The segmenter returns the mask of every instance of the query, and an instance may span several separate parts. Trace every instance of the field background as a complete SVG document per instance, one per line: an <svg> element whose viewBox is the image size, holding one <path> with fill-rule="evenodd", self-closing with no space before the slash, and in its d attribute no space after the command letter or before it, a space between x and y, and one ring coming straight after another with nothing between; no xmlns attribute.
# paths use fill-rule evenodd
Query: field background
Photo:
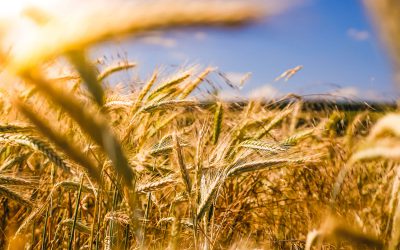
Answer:
<svg viewBox="0 0 400 250"><path fill-rule="evenodd" d="M335 103L332 99L312 100L293 94L274 100L249 100L239 103L226 102L218 96L219 88L211 80L217 69L200 65L179 67L174 73L156 69L141 83L109 84L113 74L134 69L138 63L122 59L114 64L89 59L88 50L99 43L127 36L140 37L153 30L202 25L217 26L243 25L256 20L267 13L256 5L244 2L192 1L175 0L136 4L128 3L121 5L105 4L83 11L74 18L54 16L39 8L29 7L22 13L31 22L29 39L19 40L10 49L8 35L13 36L12 20L2 20L0 29L3 34L1 57L3 71L1 87L0 162L1 231L0 246L5 249L300 249L397 249L400 242L399 169L399 117L396 103ZM395 73L400 59L399 39L400 5L396 0L365 1L391 57ZM56 67L60 63L67 68L68 74ZM292 70L285 75L290 77L297 72Z"/></svg>

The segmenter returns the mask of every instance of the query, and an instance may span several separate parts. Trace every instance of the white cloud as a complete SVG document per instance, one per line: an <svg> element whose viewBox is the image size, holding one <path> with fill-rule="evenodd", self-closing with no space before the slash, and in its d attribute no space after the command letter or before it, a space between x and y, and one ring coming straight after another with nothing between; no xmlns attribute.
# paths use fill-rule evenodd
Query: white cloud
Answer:
<svg viewBox="0 0 400 250"><path fill-rule="evenodd" d="M185 61L189 59L188 55L180 51L171 51L169 54L169 55L172 59L181 61Z"/></svg>
<svg viewBox="0 0 400 250"><path fill-rule="evenodd" d="M329 93L330 94L336 97L339 97L349 99L357 100L374 101L380 102L381 101L387 101L388 99L383 92L379 92L375 90L371 89L361 89L351 86L350 87L346 87L334 90Z"/></svg>
<svg viewBox="0 0 400 250"><path fill-rule="evenodd" d="M143 42L147 44L163 46L163 47L170 48L176 47L177 43L177 41L173 39L161 36L155 35L153 36L146 36L140 39Z"/></svg>
<svg viewBox="0 0 400 250"><path fill-rule="evenodd" d="M196 40L202 41L206 39L207 38L207 34L205 32L199 31L197 32L195 32L194 37Z"/></svg>
<svg viewBox="0 0 400 250"><path fill-rule="evenodd" d="M328 100L361 101L377 101L375 102L389 101L393 99L388 98L387 94L372 89L368 89L358 88L354 86L345 87L325 92L329 96L324 96L324 99ZM218 96L224 100L229 101L238 101L247 99L264 100L275 100L283 97L289 93L283 92L271 85L267 84L265 85L254 89L244 95L237 91L229 89L221 91ZM311 96L306 98L312 98Z"/></svg>
<svg viewBox="0 0 400 250"><path fill-rule="evenodd" d="M242 95L239 92L231 90L223 90L218 93L218 97L225 101L239 101L243 99Z"/></svg>
<svg viewBox="0 0 400 250"><path fill-rule="evenodd" d="M263 99L261 100L268 99L275 99L282 96L283 95L279 90L272 86L267 84L259 88L257 88L249 92L248 97L251 99Z"/></svg>
<svg viewBox="0 0 400 250"><path fill-rule="evenodd" d="M352 39L358 41L364 41L369 39L370 35L370 33L366 30L360 30L353 28L351 28L347 30L347 35Z"/></svg>
<svg viewBox="0 0 400 250"><path fill-rule="evenodd" d="M331 94L338 97L349 98L357 98L361 96L360 90L355 87L345 87L343 88L337 89L331 92L330 94Z"/></svg>
<svg viewBox="0 0 400 250"><path fill-rule="evenodd" d="M389 101L392 100L385 95L385 94L378 92L374 90L366 90L364 94L363 95L364 98L371 101L382 102Z"/></svg>

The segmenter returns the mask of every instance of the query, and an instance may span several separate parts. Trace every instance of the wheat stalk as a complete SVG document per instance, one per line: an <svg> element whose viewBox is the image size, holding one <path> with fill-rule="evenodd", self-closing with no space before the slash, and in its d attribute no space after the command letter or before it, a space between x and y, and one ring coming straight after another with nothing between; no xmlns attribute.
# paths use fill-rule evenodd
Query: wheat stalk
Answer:
<svg viewBox="0 0 400 250"><path fill-rule="evenodd" d="M281 166L289 164L301 164L306 162L310 160L302 158L298 159L270 159L262 161L258 161L240 164L235 166L230 169L229 170L227 174L229 176L234 176L247 172L252 172L260 170L267 168Z"/></svg>
<svg viewBox="0 0 400 250"><path fill-rule="evenodd" d="M176 162L179 167L183 181L185 185L186 189L189 195L191 193L192 187L190 176L186 166L184 162L181 145L180 146L179 139L175 133L173 136L173 148L175 159Z"/></svg>
<svg viewBox="0 0 400 250"><path fill-rule="evenodd" d="M116 170L125 181L125 185L134 187L136 179L135 174L131 167L130 167L120 144L103 118L98 116L93 116L87 111L81 108L81 106L75 99L63 94L55 87L45 79L37 74L30 74L25 76L26 79L31 82L43 93L50 99L64 108L80 126L96 143L102 147L112 161Z"/></svg>
<svg viewBox="0 0 400 250"><path fill-rule="evenodd" d="M32 208L34 207L33 203L19 194L11 190L4 186L0 185L0 194L10 199L15 201L28 208Z"/></svg>
<svg viewBox="0 0 400 250"><path fill-rule="evenodd" d="M98 82L101 82L106 78L112 74L120 71L123 70L132 69L130 68L136 67L137 64L132 62L122 62L124 63L119 63L115 65L110 65L110 66L106 68L98 74L97 79Z"/></svg>
<svg viewBox="0 0 400 250"><path fill-rule="evenodd" d="M206 25L227 25L241 23L260 17L263 11L251 4L236 2L222 4L219 2L205 2L199 1L189 2L181 0L167 1L154 1L150 3L139 3L99 4L88 9L85 16L78 15L74 18L54 18L36 30L27 43L21 41L15 46L13 55L9 62L9 65L20 72L31 68L38 63L43 61L55 55L65 54L66 52L79 50L80 49L109 38L126 34L138 34L148 31L163 28L181 26Z"/></svg>
<svg viewBox="0 0 400 250"><path fill-rule="evenodd" d="M74 228L81 233L86 234L90 234L90 228L89 226L84 224L83 222L79 221L74 222L74 220L72 219L66 219L60 222L59 227L63 227L65 226L69 228L75 227Z"/></svg>
<svg viewBox="0 0 400 250"><path fill-rule="evenodd" d="M239 144L240 147L248 148L250 149L266 151L275 154L284 152L288 150L288 147L282 146L281 145L276 143L266 142L255 140L246 140Z"/></svg>
<svg viewBox="0 0 400 250"><path fill-rule="evenodd" d="M155 181L147 183L142 184L138 184L137 191L139 193L146 193L150 192L157 191L167 186L177 183L178 182L169 176L162 179Z"/></svg>
<svg viewBox="0 0 400 250"><path fill-rule="evenodd" d="M32 187L38 184L38 182L37 181L33 181L27 180L23 178L11 176L5 175L0 175L0 185L18 185Z"/></svg>
<svg viewBox="0 0 400 250"><path fill-rule="evenodd" d="M183 90L180 96L180 99L184 99L188 97L200 83L204 81L204 80L207 76L208 75L216 69L209 67L208 67L194 80L191 82L186 85L188 86L183 87Z"/></svg>
<svg viewBox="0 0 400 250"><path fill-rule="evenodd" d="M57 166L67 173L71 173L70 167L68 165L63 159L63 158L56 153L47 143L36 138L24 135L16 134L18 135L12 135L0 134L0 141L2 141L11 142L30 147L30 148L38 151L42 153L49 159Z"/></svg>
<svg viewBox="0 0 400 250"><path fill-rule="evenodd" d="M21 102L17 102L17 106L22 113L30 120L43 135L47 137L52 141L70 157L74 161L79 164L87 171L89 175L99 183L101 183L100 174L93 162L85 155L81 153L81 150L74 146L66 139L47 124L45 123L43 118L41 117L30 108L26 105Z"/></svg>

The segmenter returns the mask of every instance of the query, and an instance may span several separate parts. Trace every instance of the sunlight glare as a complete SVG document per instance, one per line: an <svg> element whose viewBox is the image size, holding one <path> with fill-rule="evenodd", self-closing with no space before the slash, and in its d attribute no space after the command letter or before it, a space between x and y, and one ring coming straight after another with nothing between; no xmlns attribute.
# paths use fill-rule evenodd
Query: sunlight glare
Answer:
<svg viewBox="0 0 400 250"><path fill-rule="evenodd" d="M10 1L1 1L0 6L0 18L12 18L19 17L24 9L31 6L43 8L47 8L51 3L56 1L48 0L12 0Z"/></svg>

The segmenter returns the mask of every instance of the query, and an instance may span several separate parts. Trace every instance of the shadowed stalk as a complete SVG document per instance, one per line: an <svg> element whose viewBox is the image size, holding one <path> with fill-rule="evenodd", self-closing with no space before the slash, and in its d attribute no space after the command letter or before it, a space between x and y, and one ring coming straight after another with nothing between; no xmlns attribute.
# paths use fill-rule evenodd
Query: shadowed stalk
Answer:
<svg viewBox="0 0 400 250"><path fill-rule="evenodd" d="M115 224L114 220L109 220L109 233L108 235L110 247L113 248L114 246L115 238L113 234L118 233L116 229L114 233L114 228ZM119 192L117 186L114 187L112 203L111 212L114 212L117 208L119 197Z"/></svg>
<svg viewBox="0 0 400 250"><path fill-rule="evenodd" d="M28 132L32 130L32 127L26 126L15 125L11 124L6 124L8 125L0 125L0 133L19 133Z"/></svg>
<svg viewBox="0 0 400 250"><path fill-rule="evenodd" d="M44 227L42 233L42 243L41 250L47 249L46 248L46 233L47 229L48 219L49 212L51 208L51 206L48 206L46 213L45 219L44 222Z"/></svg>
<svg viewBox="0 0 400 250"><path fill-rule="evenodd" d="M215 145L218 141L221 132L222 124L223 110L222 103L220 102L218 102L215 110L214 117L214 121L213 140L213 144Z"/></svg>
<svg viewBox="0 0 400 250"><path fill-rule="evenodd" d="M129 249L129 234L130 228L129 223L128 226L127 224L125 228L124 243L124 248L122 249L127 250Z"/></svg>
<svg viewBox="0 0 400 250"><path fill-rule="evenodd" d="M81 153L83 151L78 149L74 146L68 141L66 136L61 136L52 128L44 122L45 118L41 117L29 107L21 102L16 100L16 104L18 108L36 127L43 135L47 137L57 145L61 149L72 159L77 163L80 164L97 183L101 183L101 180L98 169L88 157Z"/></svg>
<svg viewBox="0 0 400 250"><path fill-rule="evenodd" d="M113 165L118 173L124 180L125 185L131 187L135 187L136 178L134 172L128 163L121 146L104 119L98 116L94 116L84 109L81 106L76 99L62 93L52 84L40 76L37 72L35 74L31 73L24 76L26 80L30 81L32 83L44 94L51 100L67 111L68 113L95 142L103 148L113 163Z"/></svg>
<svg viewBox="0 0 400 250"><path fill-rule="evenodd" d="M168 249L173 250L179 249L178 247L179 239L180 241L181 225L181 211L177 211L180 210L176 207L174 207L173 210L174 215L170 235L170 239L168 247Z"/></svg>
<svg viewBox="0 0 400 250"><path fill-rule="evenodd" d="M98 194L96 201L98 204L98 214L96 224L97 228L96 229L97 232L96 237L96 250L98 250L100 246L100 236L101 230L100 232L101 222L102 208L101 204L102 199L101 199L103 195L103 185L102 185Z"/></svg>
<svg viewBox="0 0 400 250"><path fill-rule="evenodd" d="M77 196L75 208L73 220L73 224L71 229L70 238L68 244L68 250L72 250L73 246L74 237L75 233L75 228L77 220L79 207L81 194L82 193L83 177L85 176L81 175L80 186Z"/></svg>
<svg viewBox="0 0 400 250"><path fill-rule="evenodd" d="M147 203L145 212L144 216L144 220L142 224L142 234L141 238L140 247L142 249L146 249L145 246L146 233L147 221L148 221L150 216L151 201L151 197L152 195L150 191L147 196ZM128 244L127 241L127 237L126 240L126 245L125 249L127 249Z"/></svg>
<svg viewBox="0 0 400 250"><path fill-rule="evenodd" d="M190 196L192 187L191 186L191 181L188 170L187 169L183 159L182 150L180 145L179 140L176 134L173 135L174 150L175 160L177 164L179 167L181 173L182 179L184 183L188 194L189 194Z"/></svg>
<svg viewBox="0 0 400 250"><path fill-rule="evenodd" d="M25 198L19 194L11 190L4 186L1 186L0 184L0 195L4 196L21 204L22 205L26 206L28 208L32 208L33 206L32 202Z"/></svg>
<svg viewBox="0 0 400 250"><path fill-rule="evenodd" d="M98 81L97 74L96 70L94 65L89 62L85 55L84 50L78 50L67 53L68 58L69 58L71 63L73 64L83 80L86 84L90 92L93 96L97 104L101 107L104 103L104 93L103 89L101 85L101 81Z"/></svg>

